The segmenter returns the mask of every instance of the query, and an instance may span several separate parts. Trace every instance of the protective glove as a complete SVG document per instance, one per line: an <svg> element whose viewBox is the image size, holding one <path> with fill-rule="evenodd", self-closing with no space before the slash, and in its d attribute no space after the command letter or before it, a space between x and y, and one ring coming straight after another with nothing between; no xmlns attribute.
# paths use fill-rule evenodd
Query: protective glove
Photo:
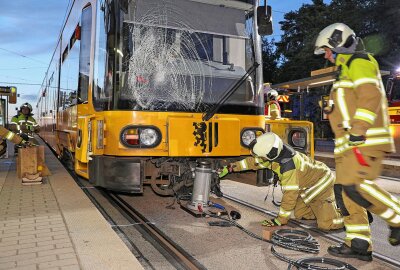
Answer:
<svg viewBox="0 0 400 270"><path fill-rule="evenodd" d="M228 166L224 166L223 168L219 170L219 178L223 178L225 176L230 172Z"/></svg>
<svg viewBox="0 0 400 270"><path fill-rule="evenodd" d="M263 220L261 223L262 226L270 227L281 226L283 225L279 222L279 220L275 218L276 219L267 220Z"/></svg>
<svg viewBox="0 0 400 270"><path fill-rule="evenodd" d="M29 141L29 136L27 134L23 133L19 134L19 136L25 141Z"/></svg>
<svg viewBox="0 0 400 270"><path fill-rule="evenodd" d="M365 143L366 138L364 137L366 136L360 135L350 134L349 142L349 146L357 146Z"/></svg>

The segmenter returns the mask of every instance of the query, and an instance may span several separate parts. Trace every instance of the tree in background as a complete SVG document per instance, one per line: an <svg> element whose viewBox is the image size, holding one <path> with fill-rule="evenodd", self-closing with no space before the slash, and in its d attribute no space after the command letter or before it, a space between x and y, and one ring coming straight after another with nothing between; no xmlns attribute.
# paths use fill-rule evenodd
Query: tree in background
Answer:
<svg viewBox="0 0 400 270"><path fill-rule="evenodd" d="M400 1L396 0L332 0L330 4L326 4L321 0L313 0L312 4L304 4L299 10L286 13L284 17L284 21L279 22L283 33L280 41L274 43L273 39L264 43L263 51L269 55L264 59L278 61L277 70L275 75L263 75L271 77L273 83L288 81L306 77L310 75L310 71L316 69L325 67L327 64L322 61L320 56L315 56L313 52L315 39L320 31L325 27L336 22L342 22L348 25L363 39L366 50L374 54L383 68L394 70L400 63L400 27L397 27L398 18L400 17ZM359 48L362 49L362 43Z"/></svg>
<svg viewBox="0 0 400 270"><path fill-rule="evenodd" d="M267 38L263 38L262 50L263 72L263 76L264 82L273 82L277 80L278 80L280 72L278 65L279 60L279 56L276 52L275 40L273 38L270 42Z"/></svg>
<svg viewBox="0 0 400 270"><path fill-rule="evenodd" d="M336 22L342 22L350 26L363 41L358 48L360 50L364 49L368 52L373 53L379 62L382 69L394 71L400 64L400 27L396 27L400 16L400 0L332 0L328 5L321 0L313 0L311 4L304 4L299 10L286 13L283 21L279 22L283 33L280 41L274 43L274 41L264 42L263 55L264 65L269 66L264 69L264 78L266 82L279 83L309 77L312 70L326 67L331 64L323 61L321 57L313 54L315 41L318 34L324 27ZM303 118L314 122L316 137L330 132L323 132L318 129L324 126L314 117L305 117L308 115L319 115L318 106L311 106L316 111L304 113ZM327 89L312 89L312 96L326 94Z"/></svg>
<svg viewBox="0 0 400 270"><path fill-rule="evenodd" d="M285 14L284 18L285 20L280 22L282 31L284 32L280 41L276 43L277 49L277 54L279 54L282 61L280 67L281 70L279 78L278 78L280 82L297 79L309 76L311 70L321 67L321 60L313 56L313 49L316 36L320 30L321 26L325 26L330 23L329 19L328 6L321 0L314 0L312 4L303 5L298 11L293 11Z"/></svg>
<svg viewBox="0 0 400 270"><path fill-rule="evenodd" d="M373 5L371 5L371 10L372 20L376 29L376 31L369 36L364 38L364 43L366 44L367 50L374 53L382 69L393 71L397 69L400 65L400 27L398 27L400 15L400 1L396 0L375 0Z"/></svg>

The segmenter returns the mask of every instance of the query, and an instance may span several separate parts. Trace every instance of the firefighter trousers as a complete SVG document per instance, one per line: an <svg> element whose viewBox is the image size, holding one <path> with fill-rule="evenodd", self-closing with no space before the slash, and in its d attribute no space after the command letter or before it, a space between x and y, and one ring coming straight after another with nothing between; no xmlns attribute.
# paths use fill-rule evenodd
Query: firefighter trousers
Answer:
<svg viewBox="0 0 400 270"><path fill-rule="evenodd" d="M324 230L333 230L343 228L343 219L339 210L336 205L334 194L333 186L330 186L310 202L307 205L300 196L298 197L294 211L295 218L300 219L316 219L318 228Z"/></svg>
<svg viewBox="0 0 400 270"><path fill-rule="evenodd" d="M349 246L355 245L359 239L369 242L368 251L372 251L371 233L367 215L366 209L382 218L391 226L396 227L400 227L400 205L399 200L375 184L374 181L380 174L382 169L382 163L384 156L384 152L367 150L368 149L359 148L368 166L360 165L353 151L351 150L347 151L341 156L335 157L336 167L336 184L340 187L337 191L336 197L338 206L340 207L344 218L344 223L346 230L346 234L345 243Z"/></svg>

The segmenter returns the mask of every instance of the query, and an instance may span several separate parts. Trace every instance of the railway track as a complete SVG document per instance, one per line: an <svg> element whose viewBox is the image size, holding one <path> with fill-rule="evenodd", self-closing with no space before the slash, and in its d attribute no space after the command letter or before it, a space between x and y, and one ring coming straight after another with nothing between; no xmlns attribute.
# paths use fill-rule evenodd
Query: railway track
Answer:
<svg viewBox="0 0 400 270"><path fill-rule="evenodd" d="M170 238L166 235L127 202L119 195L113 192L103 191L103 195L124 214L128 221L136 224L141 228L141 232L144 238L150 242L155 243L157 248L168 260L168 261L178 269L197 270L207 269L202 265L192 256Z"/></svg>
<svg viewBox="0 0 400 270"><path fill-rule="evenodd" d="M272 217L277 217L277 212L270 211L263 208L244 201L235 197L224 194L223 197L242 206L244 206L261 213L266 214ZM303 229L315 232L322 236L322 237L330 240L336 243L341 243L343 239L333 235L327 234L320 230L314 227L300 222L295 220L289 220L290 223L299 227ZM400 261L395 260L378 252L374 251L373 256L377 259L381 260L395 267L400 268Z"/></svg>
<svg viewBox="0 0 400 270"><path fill-rule="evenodd" d="M148 220L138 211L134 207L124 200L121 196L116 193L101 189L93 188L96 190L124 217L129 225L133 225L136 230L141 234L141 236L157 250L175 269L184 270L205 270L206 268L187 252ZM89 191L92 187L88 188L86 182L75 175L75 180L82 189L88 196L111 225L120 237L122 237L125 242L129 242L132 251L148 269L155 269L152 264L140 250L133 241L117 224L98 200L98 198Z"/></svg>
<svg viewBox="0 0 400 270"><path fill-rule="evenodd" d="M124 241L129 243L130 248L135 255L146 269L158 269L152 265L151 259L147 259L145 254L143 254L141 248L136 246L137 238L130 238L113 219L107 212L93 194L94 190L99 193L116 209L124 216L128 224L135 225L130 228L138 231L146 242L151 244L169 263L174 269L207 269L202 264L165 234L146 218L130 204L127 202L118 194L101 189L93 188L87 181L79 179L75 174L74 176L77 182L111 225L117 233ZM276 212L267 210L229 195L224 195L224 198L240 205L264 214L272 216L276 216ZM300 222L294 221L290 221L296 226L302 229L314 232L331 241L337 243L341 242L342 239L336 236L324 233L316 228ZM395 260L380 253L374 252L374 257L396 268L400 268L400 262Z"/></svg>

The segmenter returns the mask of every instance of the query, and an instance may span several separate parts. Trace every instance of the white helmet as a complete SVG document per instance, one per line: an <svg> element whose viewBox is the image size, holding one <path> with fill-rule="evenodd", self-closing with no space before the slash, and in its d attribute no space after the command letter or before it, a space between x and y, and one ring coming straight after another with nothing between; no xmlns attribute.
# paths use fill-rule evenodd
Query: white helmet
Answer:
<svg viewBox="0 0 400 270"><path fill-rule="evenodd" d="M252 153L259 157L265 158L271 161L276 159L279 155L281 152L283 148L283 143L279 136L274 133L270 132L268 132L261 135L254 140L256 141L252 143Z"/></svg>
<svg viewBox="0 0 400 270"><path fill-rule="evenodd" d="M276 90L272 89L267 92L267 96L268 100L275 99L278 97L278 92Z"/></svg>
<svg viewBox="0 0 400 270"><path fill-rule="evenodd" d="M32 106L27 102L26 102L20 106L20 108L21 112L23 108L27 108L31 111L29 112L32 112Z"/></svg>
<svg viewBox="0 0 400 270"><path fill-rule="evenodd" d="M325 52L324 47L330 48L333 52L338 53L354 53L358 42L356 36L354 32L351 28L346 25L342 23L335 23L328 26L322 30L319 34L315 43L315 47L314 54L324 54Z"/></svg>

